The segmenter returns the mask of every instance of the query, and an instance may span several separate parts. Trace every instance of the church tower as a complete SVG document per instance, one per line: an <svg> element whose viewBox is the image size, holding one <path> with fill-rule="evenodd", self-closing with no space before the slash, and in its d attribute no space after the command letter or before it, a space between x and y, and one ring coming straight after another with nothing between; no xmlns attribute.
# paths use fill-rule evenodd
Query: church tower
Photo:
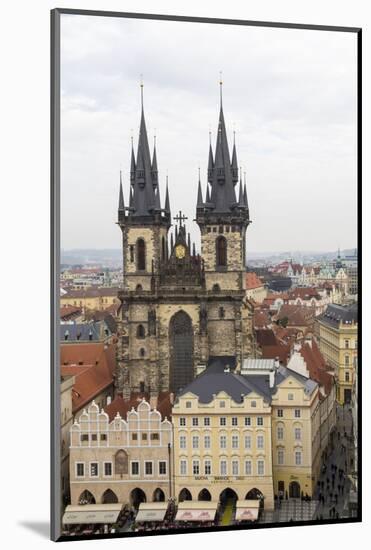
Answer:
<svg viewBox="0 0 371 550"><path fill-rule="evenodd" d="M169 193L166 185L165 205L161 205L156 148L150 156L144 113L142 88L142 106L137 155L131 149L130 189L128 206L125 205L122 179L120 175L118 224L122 232L123 256L123 287L118 296L121 303L118 327L118 364L115 382L117 392L127 398L134 392L148 394L153 406L163 392L177 392L184 387L204 368L220 359L232 368L240 368L244 357L253 356L252 307L245 295L245 233L250 222L246 189L239 180L238 200L235 188L238 183L238 169L235 143L230 157L222 105L221 103L215 157L210 144L207 188L204 202L199 172L196 221L201 231L201 256L196 250L185 225L187 218L181 212L173 218L176 223L169 242L168 235L171 224Z"/></svg>
<svg viewBox="0 0 371 550"><path fill-rule="evenodd" d="M246 186L242 184L242 179L239 180L236 147L235 141L233 145L232 160L230 156L222 103L222 84L220 81L220 109L215 154L214 158L211 142L209 146L208 171L208 180L206 188L205 202L202 198L201 184L199 183L196 217L201 233L201 252L205 265L206 289L211 290L218 288L223 291L242 291L245 287L246 256L245 252L246 230L250 222Z"/></svg>
<svg viewBox="0 0 371 550"><path fill-rule="evenodd" d="M210 141L209 148L206 193L203 201L201 184L199 180L196 213L196 220L201 232L201 255L204 263L205 283L208 294L208 344L211 356L235 356L237 370L241 367L243 358L254 355L254 343L252 321L253 309L245 294L246 255L245 251L246 231L250 221L246 187L239 178L235 139L233 144L232 159L230 156L222 102L222 82L220 82L220 107L215 156Z"/></svg>
<svg viewBox="0 0 371 550"><path fill-rule="evenodd" d="M116 389L122 391L128 397L131 391L144 391L158 386L155 381L158 356L156 342L157 328L155 308L149 298L155 292L159 282L160 266L168 256L168 233L171 223L169 194L167 185L164 208L161 207L160 186L158 174L156 142L151 159L143 106L143 84L141 84L141 115L137 154L135 159L133 143L132 141L131 156L129 205L125 206L121 173L120 178L118 224L122 232L123 262L123 289L119 294L121 305L121 318L119 323L118 370L116 374ZM130 376L130 366L136 365L136 376Z"/></svg>

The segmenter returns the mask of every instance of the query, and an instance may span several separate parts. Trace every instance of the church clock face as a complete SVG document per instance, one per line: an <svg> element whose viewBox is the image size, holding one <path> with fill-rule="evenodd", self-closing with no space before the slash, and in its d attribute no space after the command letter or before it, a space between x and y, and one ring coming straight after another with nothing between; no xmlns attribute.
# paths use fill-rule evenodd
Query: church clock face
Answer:
<svg viewBox="0 0 371 550"><path fill-rule="evenodd" d="M175 254L177 259L181 259L185 257L186 251L185 247L182 245L180 244L176 246L175 250Z"/></svg>

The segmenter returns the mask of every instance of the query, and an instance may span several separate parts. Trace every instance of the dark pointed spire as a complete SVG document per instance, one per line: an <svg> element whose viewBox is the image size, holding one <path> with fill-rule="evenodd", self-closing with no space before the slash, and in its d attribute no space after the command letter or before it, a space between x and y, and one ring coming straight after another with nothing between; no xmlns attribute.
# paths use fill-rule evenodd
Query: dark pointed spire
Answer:
<svg viewBox="0 0 371 550"><path fill-rule="evenodd" d="M206 198L206 203L210 203L210 197L209 186L207 183Z"/></svg>
<svg viewBox="0 0 371 550"><path fill-rule="evenodd" d="M133 140L133 136L131 136L131 160L130 177L130 181L133 186L135 179L135 175L136 167L134 151Z"/></svg>
<svg viewBox="0 0 371 550"><path fill-rule="evenodd" d="M246 172L244 172L244 202L246 209L247 207L247 212L249 212L248 202L246 186Z"/></svg>
<svg viewBox="0 0 371 550"><path fill-rule="evenodd" d="M169 193L168 186L168 174L166 177L166 188L165 205L165 212L170 215L171 212L170 207Z"/></svg>
<svg viewBox="0 0 371 550"><path fill-rule="evenodd" d="M241 170L240 176L239 193L239 195L238 206L243 208L244 206L245 208L244 199L243 189L242 180L242 172Z"/></svg>
<svg viewBox="0 0 371 550"><path fill-rule="evenodd" d="M158 186L157 189L155 193L155 197L154 206L155 210L161 210L160 190Z"/></svg>
<svg viewBox="0 0 371 550"><path fill-rule="evenodd" d="M125 208L124 203L124 199L122 183L122 172L120 169L120 180L119 199L119 206L118 208L119 212L124 212Z"/></svg>
<svg viewBox="0 0 371 550"><path fill-rule="evenodd" d="M212 178L211 202L214 206L215 211L224 213L229 212L236 206L236 200L232 175L231 164L228 145L224 116L222 105L221 104L220 111L218 129L218 133L215 154L214 167L213 180Z"/></svg>
<svg viewBox="0 0 371 550"><path fill-rule="evenodd" d="M199 167L199 172L198 187L197 204L197 208L202 208L203 206L203 202L201 185L200 176L200 169Z"/></svg>
<svg viewBox="0 0 371 550"><path fill-rule="evenodd" d="M133 192L132 187L130 187L129 204L130 209L133 209Z"/></svg>
<svg viewBox="0 0 371 550"><path fill-rule="evenodd" d="M137 156L135 167L135 175L133 185L134 192L133 195L133 216L144 217L148 217L153 215L152 211L156 200L153 182L152 181L152 167L148 139L143 106L143 83L141 79L141 116Z"/></svg>
<svg viewBox="0 0 371 550"><path fill-rule="evenodd" d="M214 166L214 162L212 149L211 140L211 132L209 132L210 139L209 148L208 168L208 181L210 184L213 180Z"/></svg>
<svg viewBox="0 0 371 550"><path fill-rule="evenodd" d="M235 131L233 132L234 136L233 144L232 161L231 165L232 179L232 180L235 185L238 181L238 168L237 157L235 139Z"/></svg>
<svg viewBox="0 0 371 550"><path fill-rule="evenodd" d="M156 187L158 183L158 172L157 163L156 144L156 134L154 137L154 148L152 160L151 171L153 186Z"/></svg>

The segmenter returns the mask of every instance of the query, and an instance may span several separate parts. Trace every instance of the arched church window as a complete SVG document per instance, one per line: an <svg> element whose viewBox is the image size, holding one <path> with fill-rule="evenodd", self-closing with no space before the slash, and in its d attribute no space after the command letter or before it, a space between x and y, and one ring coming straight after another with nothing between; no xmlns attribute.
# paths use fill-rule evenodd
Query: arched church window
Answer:
<svg viewBox="0 0 371 550"><path fill-rule="evenodd" d="M162 250L161 255L162 261L164 261L166 256L166 249L165 242L165 238L163 235L162 240Z"/></svg>
<svg viewBox="0 0 371 550"><path fill-rule="evenodd" d="M143 348L141 348L139 354L140 352L140 356L143 357L145 356L145 349Z"/></svg>
<svg viewBox="0 0 371 550"><path fill-rule="evenodd" d="M138 293L142 292L143 289L141 284L137 284L136 287L136 292Z"/></svg>
<svg viewBox="0 0 371 550"><path fill-rule="evenodd" d="M212 288L213 292L220 292L220 288L219 284L214 284Z"/></svg>
<svg viewBox="0 0 371 550"><path fill-rule="evenodd" d="M137 242L137 270L145 270L146 268L146 259L145 242L141 237Z"/></svg>
<svg viewBox="0 0 371 550"><path fill-rule="evenodd" d="M221 319L225 317L225 312L224 307L220 306L219 309L219 318L221 318Z"/></svg>
<svg viewBox="0 0 371 550"><path fill-rule="evenodd" d="M137 338L144 338L145 336L145 329L143 325L141 323L137 328Z"/></svg>
<svg viewBox="0 0 371 550"><path fill-rule="evenodd" d="M227 242L225 237L221 236L219 236L216 240L216 260L217 266L222 267L227 265Z"/></svg>

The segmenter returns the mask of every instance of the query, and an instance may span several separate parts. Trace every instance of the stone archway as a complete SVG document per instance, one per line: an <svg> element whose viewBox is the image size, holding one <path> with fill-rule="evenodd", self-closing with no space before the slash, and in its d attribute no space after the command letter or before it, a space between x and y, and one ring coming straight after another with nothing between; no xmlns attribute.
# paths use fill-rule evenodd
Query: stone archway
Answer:
<svg viewBox="0 0 371 550"><path fill-rule="evenodd" d="M246 500L259 500L260 504L260 508L264 508L264 496L262 492L258 489L257 488L253 488L246 494L245 499Z"/></svg>
<svg viewBox="0 0 371 550"><path fill-rule="evenodd" d="M108 489L103 493L102 498L102 504L111 504L118 503L118 498L116 494L110 489Z"/></svg>
<svg viewBox="0 0 371 550"><path fill-rule="evenodd" d="M164 502L165 500L165 496L164 491L160 488L156 488L153 494L153 502Z"/></svg>
<svg viewBox="0 0 371 550"><path fill-rule="evenodd" d="M230 500L234 502L235 502L238 500L238 496L236 492L232 489L230 488L226 488L220 493L219 498L219 499L222 504Z"/></svg>
<svg viewBox="0 0 371 550"><path fill-rule="evenodd" d="M130 496L130 501L133 507L137 509L138 509L140 504L147 501L146 496L146 495L143 490L139 488L136 488L131 491Z"/></svg>
<svg viewBox="0 0 371 550"><path fill-rule="evenodd" d="M194 339L192 321L189 315L183 311L179 311L173 315L170 321L169 328L170 369L169 375L170 381L170 388L172 392L178 392L180 388L183 388L193 380L194 376L193 354L194 352Z"/></svg>
<svg viewBox="0 0 371 550"><path fill-rule="evenodd" d="M181 502L188 500L190 501L192 500L192 496L190 492L187 488L184 488L180 491L178 499L180 503Z"/></svg>
<svg viewBox="0 0 371 550"><path fill-rule="evenodd" d="M289 497L292 498L300 498L301 494L300 485L297 481L291 481L289 485Z"/></svg>
<svg viewBox="0 0 371 550"><path fill-rule="evenodd" d="M96 504L96 502L95 498L92 493L88 490L84 490L81 494L78 500L78 504L80 505L87 504Z"/></svg>
<svg viewBox="0 0 371 550"><path fill-rule="evenodd" d="M198 499L200 501L210 501L212 500L211 495L208 489L204 488L199 492Z"/></svg>

